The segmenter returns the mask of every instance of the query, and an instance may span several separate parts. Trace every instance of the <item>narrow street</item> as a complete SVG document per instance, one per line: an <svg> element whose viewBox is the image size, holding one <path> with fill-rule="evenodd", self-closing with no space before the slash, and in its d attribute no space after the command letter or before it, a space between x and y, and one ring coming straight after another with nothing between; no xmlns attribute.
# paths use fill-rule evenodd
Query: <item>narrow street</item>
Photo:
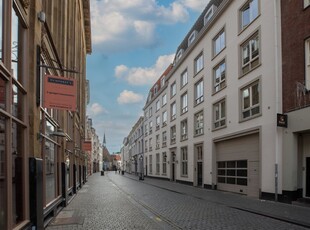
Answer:
<svg viewBox="0 0 310 230"><path fill-rule="evenodd" d="M309 207L302 207L267 201L262 201L234 194L211 190L203 189L171 182L147 178L143 181L139 181L136 176L125 174L124 176L113 172L106 172L104 177L97 173L88 178L88 181L77 194L70 204L61 211L55 219L51 222L47 228L48 230L59 229L92 229L96 230L101 229L306 229L310 227L309 212Z"/></svg>

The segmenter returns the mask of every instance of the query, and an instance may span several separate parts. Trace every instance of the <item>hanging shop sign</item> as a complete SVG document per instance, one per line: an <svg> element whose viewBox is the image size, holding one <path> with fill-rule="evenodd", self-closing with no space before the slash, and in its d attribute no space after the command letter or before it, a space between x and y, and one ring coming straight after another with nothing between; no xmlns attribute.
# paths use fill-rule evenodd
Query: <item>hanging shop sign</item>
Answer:
<svg viewBox="0 0 310 230"><path fill-rule="evenodd" d="M65 110L76 111L77 105L76 101L77 99L77 91L76 80L63 77L48 75L47 74L44 78L44 91L43 106L46 108L60 109Z"/></svg>

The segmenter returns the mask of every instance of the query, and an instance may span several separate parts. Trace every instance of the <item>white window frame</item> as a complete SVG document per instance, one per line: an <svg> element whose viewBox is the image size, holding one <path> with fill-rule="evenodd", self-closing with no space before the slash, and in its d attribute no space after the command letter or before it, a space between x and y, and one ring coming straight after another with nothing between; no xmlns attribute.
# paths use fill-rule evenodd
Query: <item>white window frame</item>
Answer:
<svg viewBox="0 0 310 230"><path fill-rule="evenodd" d="M227 61L223 60L218 65L213 68L213 93L219 92L221 90L226 86L226 62Z"/></svg>
<svg viewBox="0 0 310 230"><path fill-rule="evenodd" d="M195 85L195 105L197 105L203 102L204 100L204 92L203 83L203 79L200 79Z"/></svg>
<svg viewBox="0 0 310 230"><path fill-rule="evenodd" d="M304 0L304 8L308 8L306 7L310 6L310 0Z"/></svg>
<svg viewBox="0 0 310 230"><path fill-rule="evenodd" d="M248 0L241 8L239 12L240 22L240 29L242 30L246 28L258 17L260 13L259 4L259 0ZM247 9L248 9L249 16L248 22L244 23L244 16ZM257 5L254 5L255 4Z"/></svg>
<svg viewBox="0 0 310 230"><path fill-rule="evenodd" d="M159 114L156 118L156 130L159 130L160 126L160 116Z"/></svg>
<svg viewBox="0 0 310 230"><path fill-rule="evenodd" d="M188 46L190 46L194 41L196 37L197 31L193 31L189 37L188 40Z"/></svg>
<svg viewBox="0 0 310 230"><path fill-rule="evenodd" d="M152 132L152 119L149 123L149 134L153 133Z"/></svg>
<svg viewBox="0 0 310 230"><path fill-rule="evenodd" d="M188 94L186 91L181 97L181 114L183 114L187 112L188 110Z"/></svg>
<svg viewBox="0 0 310 230"><path fill-rule="evenodd" d="M184 50L182 49L180 49L177 54L176 57L176 61L180 60L183 54Z"/></svg>
<svg viewBox="0 0 310 230"><path fill-rule="evenodd" d="M149 151L152 151L152 138L149 138Z"/></svg>
<svg viewBox="0 0 310 230"><path fill-rule="evenodd" d="M240 114L241 121L244 121L249 119L254 118L260 115L261 113L261 84L259 80L258 80L244 87L240 90L241 106L241 116ZM254 86L257 86L258 88L258 103L254 104L253 103L253 90ZM245 98L248 97L249 97L249 105L246 109L245 106ZM245 97L245 91L248 90L248 96ZM244 113L245 114L246 113L249 112L249 115L245 117ZM258 112L256 111L258 108Z"/></svg>
<svg viewBox="0 0 310 230"><path fill-rule="evenodd" d="M149 114L148 112L149 118L152 117L152 107L149 108Z"/></svg>
<svg viewBox="0 0 310 230"><path fill-rule="evenodd" d="M160 134L157 134L156 137L156 147L154 148L159 149L160 147Z"/></svg>
<svg viewBox="0 0 310 230"><path fill-rule="evenodd" d="M145 152L148 152L148 140L145 140Z"/></svg>
<svg viewBox="0 0 310 230"><path fill-rule="evenodd" d="M167 157L166 152L163 152L162 155L162 174L165 175L167 174Z"/></svg>
<svg viewBox="0 0 310 230"><path fill-rule="evenodd" d="M176 101L174 101L171 105L171 121L176 119L176 114L177 110L176 105Z"/></svg>
<svg viewBox="0 0 310 230"><path fill-rule="evenodd" d="M162 122L163 122L162 126L166 126L167 124L167 117L168 119L167 115L167 111L164 111L162 116L163 116Z"/></svg>
<svg viewBox="0 0 310 230"><path fill-rule="evenodd" d="M161 87L163 87L164 86L166 81L164 80L166 80L165 77L162 77L161 82Z"/></svg>
<svg viewBox="0 0 310 230"><path fill-rule="evenodd" d="M176 95L176 82L173 82L171 85L170 90L171 88L171 98Z"/></svg>
<svg viewBox="0 0 310 230"><path fill-rule="evenodd" d="M188 151L187 147L182 147L181 150L181 176L188 176Z"/></svg>
<svg viewBox="0 0 310 230"><path fill-rule="evenodd" d="M170 142L171 144L175 144L176 142L176 125L173 125L170 129Z"/></svg>
<svg viewBox="0 0 310 230"><path fill-rule="evenodd" d="M167 94L165 93L162 97L162 106L166 105L167 103Z"/></svg>
<svg viewBox="0 0 310 230"><path fill-rule="evenodd" d="M167 131L163 131L162 136L162 147L166 147L167 145Z"/></svg>
<svg viewBox="0 0 310 230"><path fill-rule="evenodd" d="M218 129L226 126L226 99L223 99L213 105L213 129Z"/></svg>
<svg viewBox="0 0 310 230"><path fill-rule="evenodd" d="M160 108L160 100L157 100L156 103L156 113Z"/></svg>
<svg viewBox="0 0 310 230"><path fill-rule="evenodd" d="M156 84L154 88L154 94L155 96L158 92L158 85Z"/></svg>
<svg viewBox="0 0 310 230"><path fill-rule="evenodd" d="M204 63L203 52L201 52L194 60L194 75L198 74L204 67Z"/></svg>
<svg viewBox="0 0 310 230"><path fill-rule="evenodd" d="M158 153L156 153L156 175L159 175L160 173L160 154Z"/></svg>
<svg viewBox="0 0 310 230"><path fill-rule="evenodd" d="M195 114L195 123L194 123L195 125L194 136L201 135L204 133L204 124L203 111L201 111Z"/></svg>
<svg viewBox="0 0 310 230"><path fill-rule="evenodd" d="M204 18L204 25L205 25L209 22L213 15L217 7L214 5L212 5L208 10L205 15Z"/></svg>
<svg viewBox="0 0 310 230"><path fill-rule="evenodd" d="M226 38L225 29L223 28L213 39L213 57L214 57L220 53L226 46Z"/></svg>
<svg viewBox="0 0 310 230"><path fill-rule="evenodd" d="M180 83L182 89L188 82L188 73L187 68L181 75L180 80L181 78L181 85Z"/></svg>
<svg viewBox="0 0 310 230"><path fill-rule="evenodd" d="M261 50L260 47L260 36L258 31L257 31L245 42L241 45L241 71L243 76L258 66L259 66L261 58L260 57ZM253 53L253 51L252 49L257 46Z"/></svg>
<svg viewBox="0 0 310 230"><path fill-rule="evenodd" d="M180 125L181 129L181 141L183 141L187 139L188 139L188 130L187 119L184 119L186 120L181 121L181 127Z"/></svg>

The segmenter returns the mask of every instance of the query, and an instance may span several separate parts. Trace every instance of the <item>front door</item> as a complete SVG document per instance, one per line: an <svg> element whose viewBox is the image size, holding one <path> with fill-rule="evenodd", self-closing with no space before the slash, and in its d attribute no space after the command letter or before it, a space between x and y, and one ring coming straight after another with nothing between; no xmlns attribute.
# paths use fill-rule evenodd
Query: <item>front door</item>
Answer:
<svg viewBox="0 0 310 230"><path fill-rule="evenodd" d="M202 167L202 162L197 162L197 186L202 186L202 181L203 179L202 174L203 176Z"/></svg>
<svg viewBox="0 0 310 230"><path fill-rule="evenodd" d="M310 157L306 157L306 192L305 190L306 194L306 197L310 197Z"/></svg>
<svg viewBox="0 0 310 230"><path fill-rule="evenodd" d="M171 181L175 181L175 166L176 156L175 151L171 151L171 177L170 179Z"/></svg>

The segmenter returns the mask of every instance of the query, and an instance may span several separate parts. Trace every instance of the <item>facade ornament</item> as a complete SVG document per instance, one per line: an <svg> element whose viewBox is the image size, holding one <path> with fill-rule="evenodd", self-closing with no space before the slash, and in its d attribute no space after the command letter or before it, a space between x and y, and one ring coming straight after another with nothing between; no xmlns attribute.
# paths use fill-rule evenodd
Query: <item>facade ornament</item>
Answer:
<svg viewBox="0 0 310 230"><path fill-rule="evenodd" d="M30 4L30 0L20 0L21 3L24 8L27 9L28 8Z"/></svg>

